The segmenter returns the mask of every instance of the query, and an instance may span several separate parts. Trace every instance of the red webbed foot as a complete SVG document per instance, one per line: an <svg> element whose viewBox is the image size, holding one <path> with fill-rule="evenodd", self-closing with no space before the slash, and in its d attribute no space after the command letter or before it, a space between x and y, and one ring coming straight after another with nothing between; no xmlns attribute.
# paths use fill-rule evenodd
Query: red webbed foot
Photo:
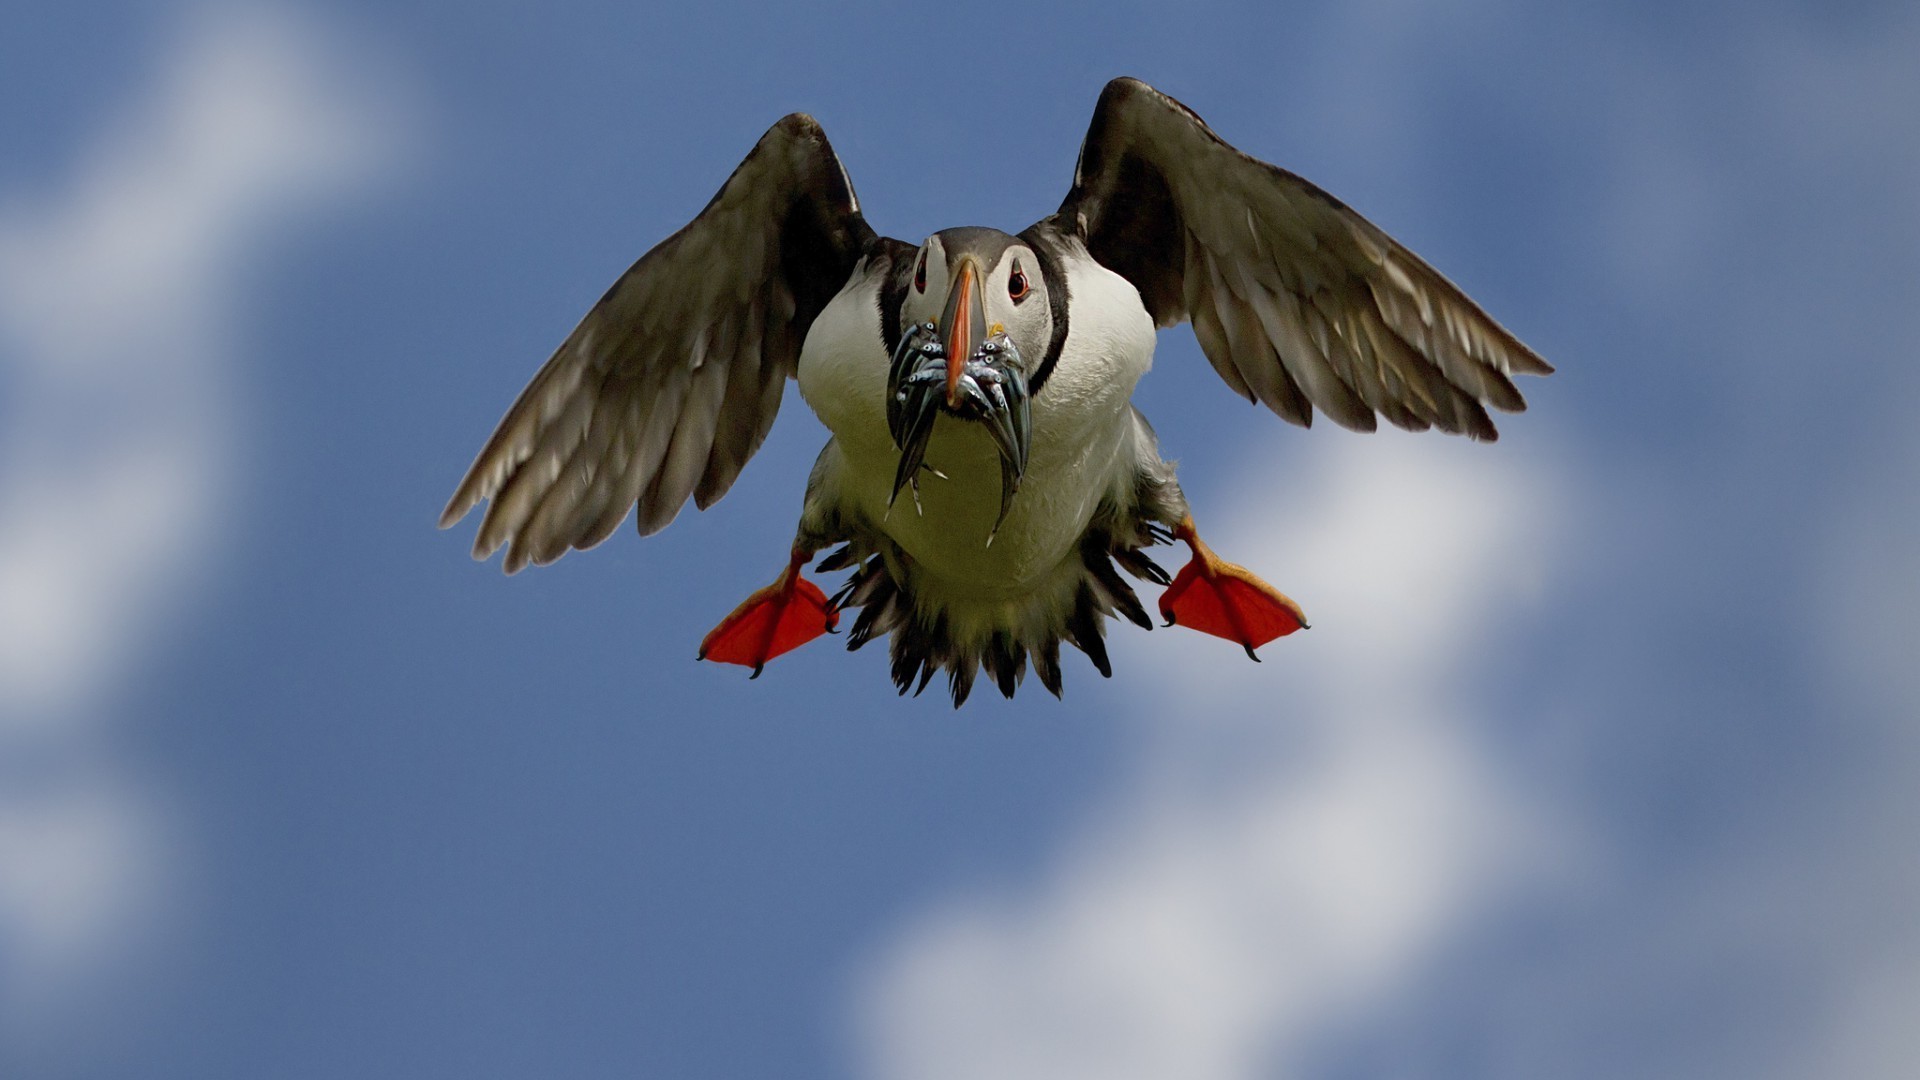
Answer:
<svg viewBox="0 0 1920 1080"><path fill-rule="evenodd" d="M752 678L757 678L768 661L835 629L839 614L818 587L798 573L808 556L796 550L786 569L774 583L755 592L707 634L700 645L699 659L752 667Z"/></svg>
<svg viewBox="0 0 1920 1080"><path fill-rule="evenodd" d="M1302 610L1295 602L1243 567L1221 560L1199 539L1189 516L1174 529L1174 537L1189 544L1194 556L1175 577L1160 599L1159 608L1168 625L1184 626L1241 644L1251 659L1258 661L1255 648L1307 626Z"/></svg>

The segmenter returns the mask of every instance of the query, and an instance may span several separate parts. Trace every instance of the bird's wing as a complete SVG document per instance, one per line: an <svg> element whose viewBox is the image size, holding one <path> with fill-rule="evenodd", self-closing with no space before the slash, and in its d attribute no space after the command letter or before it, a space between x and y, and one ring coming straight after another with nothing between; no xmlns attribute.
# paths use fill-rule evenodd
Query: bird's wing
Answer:
<svg viewBox="0 0 1920 1080"><path fill-rule="evenodd" d="M1491 441L1497 433L1483 406L1518 413L1525 405L1509 376L1550 373L1552 368L1428 264L1357 213L1304 179L1241 153L1214 134L1192 110L1137 80L1121 78L1104 88L1081 151L1072 190L1052 220L1055 230L1081 239L1094 259L1133 283L1158 326L1190 320L1207 358L1230 387L1296 424L1309 425L1315 405L1344 427L1373 431L1377 414L1408 430L1439 429Z"/></svg>
<svg viewBox="0 0 1920 1080"><path fill-rule="evenodd" d="M482 500L491 500L473 547L479 559L510 543L503 569L510 573L604 541L636 503L642 535L666 527L691 493L703 510L722 496L766 436L809 327L877 238L862 216L848 176L815 120L795 113L771 127L703 211L692 222L648 252L613 285L524 389L478 456L442 514L441 527L451 526Z"/></svg>

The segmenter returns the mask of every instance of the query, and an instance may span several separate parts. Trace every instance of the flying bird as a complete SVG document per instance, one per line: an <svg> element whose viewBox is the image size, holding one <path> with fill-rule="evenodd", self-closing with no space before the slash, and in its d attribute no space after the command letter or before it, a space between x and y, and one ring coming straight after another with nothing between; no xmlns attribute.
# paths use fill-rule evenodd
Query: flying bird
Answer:
<svg viewBox="0 0 1920 1080"><path fill-rule="evenodd" d="M857 609L848 647L890 634L893 682L918 693L943 669L957 707L982 671L1010 698L1028 669L1058 697L1063 639L1111 676L1104 635L1109 616L1154 625L1124 572L1164 588L1157 607L1165 619L1254 649L1306 625L1300 606L1251 572L1214 554L1200 538L1183 494L1132 394L1151 361L1157 328L1189 321L1209 362L1233 391L1306 428L1318 410L1346 429L1373 431L1380 417L1401 428L1496 438L1488 410L1523 411L1512 377L1553 369L1417 255L1307 180L1236 151L1184 105L1139 81L1121 77L1104 88L1060 209L1016 235L977 226L940 230L917 245L879 235L866 223L846 170L811 116L791 114L771 127L698 217L643 256L613 284L514 402L445 507L443 529L488 501L472 553L483 560L504 545L506 573L601 543L635 507L642 536L664 529L690 496L704 510L727 491L769 431L789 377L831 434L812 470L785 570L728 614L701 643L699 657L753 668L837 628L841 613ZM1191 559L1171 577L1146 552L1179 540ZM824 551L815 572L851 571L832 598L802 573Z"/></svg>

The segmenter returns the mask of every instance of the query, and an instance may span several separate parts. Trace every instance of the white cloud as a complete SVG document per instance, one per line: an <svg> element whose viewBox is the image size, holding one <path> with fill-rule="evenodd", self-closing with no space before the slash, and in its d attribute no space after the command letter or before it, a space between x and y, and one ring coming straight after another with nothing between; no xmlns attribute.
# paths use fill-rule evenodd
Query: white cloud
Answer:
<svg viewBox="0 0 1920 1080"><path fill-rule="evenodd" d="M1540 127L1512 133L1516 165L1535 146L1568 172L1542 174L1569 293L1542 299L1578 311L1595 335L1558 357L1592 427L1579 469L1454 444L1313 434L1310 466L1265 472L1232 489L1275 501L1220 529L1219 546L1304 601L1316 629L1266 650L1268 665L1222 668L1206 640L1155 633L1122 661L1160 666L1176 697L1141 709L1145 750L1040 878L953 899L899 929L874 962L857 1003L871 1076L1226 1077L1294 1074L1319 1041L1406 1022L1416 1043L1435 1022L1491 1075L1667 1075L1896 1077L1912 1073L1920 992L1920 876L1912 857L1920 815L1919 448L1910 329L1920 185L1914 10L1894 9L1837 20L1790 12L1664 37L1607 14L1525 19L1524 41L1481 11L1455 21L1454 37L1492 43L1443 57L1412 50L1369 65L1316 41L1365 102L1359 116L1283 88L1286 107L1340 132L1382 172L1419 176L1433 168L1402 134L1452 130L1422 110L1457 87L1453 69L1519 74L1486 102L1526 101ZM1528 585L1567 572L1548 621L1570 670L1555 680L1586 760L1550 761L1531 782L1485 736L1484 719L1527 725L1475 679L1496 669ZM1537 873L1584 872L1577 896L1526 908L1548 945L1535 957L1475 940L1469 927ZM1779 629L1723 607L1729 580L1778 599ZM1546 566L1536 555L1561 508L1594 515ZM1428 999L1445 993L1489 1005L1484 1016ZM1399 45L1335 25L1328 40ZM1646 611L1619 640L1621 603ZM1388 1020L1398 993L1429 996ZM1578 629L1595 612L1607 637ZM1650 415L1675 424L1650 437Z"/></svg>
<svg viewBox="0 0 1920 1080"><path fill-rule="evenodd" d="M0 208L0 373L15 390L0 488L0 706L16 718L70 713L89 700L168 609L168 586L218 541L233 431L229 336L247 257L284 215L359 185L379 166L390 141L368 103L343 88L355 85L313 50L304 27L283 19L230 13L203 21L177 52L156 91L115 122L61 197Z"/></svg>
<svg viewBox="0 0 1920 1080"><path fill-rule="evenodd" d="M1903 432L1901 442L1874 461L1860 463L1826 536L1812 590L1812 641L1825 665L1836 719L1855 715L1865 722L1852 735L1870 749L1833 810L1835 830L1812 867L1795 867L1790 881L1766 881L1762 888L1799 891L1819 882L1807 906L1828 929L1800 947L1825 971L1825 1008L1810 1020L1809 1044L1798 1075L1825 1074L1889 1079L1909 1075L1920 1049L1920 1029L1913 1023L1920 1001L1920 875L1911 858L1920 814L1920 643L1914 614L1920 602L1920 441ZM1779 866L1766 867L1772 879L1783 876Z"/></svg>
<svg viewBox="0 0 1920 1080"><path fill-rule="evenodd" d="M974 1077L1224 1080L1289 1073L1326 1038L1405 993L1452 936L1524 883L1586 857L1582 837L1514 777L1489 744L1484 686L1529 599L1540 593L1566 476L1510 452L1429 437L1286 432L1243 456L1269 465L1235 483L1237 514L1200 520L1216 550L1264 575L1303 604L1315 629L1264 648L1265 664L1249 665L1222 642L1177 630L1115 637L1116 666L1165 689L1131 715L1142 745L1131 773L1100 799L1041 881L956 898L899 930L873 961L854 1004L867 1075L898 1080ZM1424 80L1434 76L1425 44L1475 33L1384 2L1344 8L1316 28L1312 78L1283 83L1273 108L1373 174L1406 175L1427 148ZM1398 57L1378 64L1348 64L1351 55Z"/></svg>
<svg viewBox="0 0 1920 1080"><path fill-rule="evenodd" d="M0 974L0 1040L17 1052L42 1039L61 1042L64 1022L75 1016L77 1007L128 976L130 964L151 952L152 940L170 918L176 838L165 798L120 764L97 759L84 763L66 762L0 800L0 939L7 947L8 965Z"/></svg>
<svg viewBox="0 0 1920 1080"><path fill-rule="evenodd" d="M278 15L228 9L204 13L175 44L157 81L109 123L62 190L0 202L0 384L8 388L0 444L0 763L34 775L0 802L0 1038L17 1047L109 968L168 901L170 828L165 804L118 755L107 719L132 662L180 619L186 588L219 550L237 456L234 340L249 262L296 211L309 210L364 186L388 165L395 142L363 79L314 45L316 27Z"/></svg>
<svg viewBox="0 0 1920 1080"><path fill-rule="evenodd" d="M1553 512L1548 471L1471 446L1386 436L1317 440L1283 496L1223 524L1214 546L1272 576L1305 604L1315 629L1268 647L1264 666L1245 665L1225 644L1178 631L1157 632L1121 659L1139 680L1150 670L1165 694L1149 708L1145 765L1114 795L1044 884L957 902L910 927L876 966L860 1001L874 1077L1227 1078L1263 1075L1307 1051L1314 1036L1401 991L1445 936L1520 880L1521 866L1541 866L1542 810L1505 782L1476 721L1475 678L1515 603L1538 582ZM1265 480L1250 479L1240 491L1267 491Z"/></svg>

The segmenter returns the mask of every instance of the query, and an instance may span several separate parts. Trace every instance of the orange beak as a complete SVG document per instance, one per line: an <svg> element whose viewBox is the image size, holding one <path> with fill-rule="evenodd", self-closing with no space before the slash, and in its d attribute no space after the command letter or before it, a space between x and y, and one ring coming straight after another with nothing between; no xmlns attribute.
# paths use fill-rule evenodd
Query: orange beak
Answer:
<svg viewBox="0 0 1920 1080"><path fill-rule="evenodd" d="M944 329L947 368L946 401L950 408L957 407L959 400L958 386L966 364L986 338L986 321L979 283L980 276L974 259L965 256L960 262L958 273L951 287L942 321Z"/></svg>

